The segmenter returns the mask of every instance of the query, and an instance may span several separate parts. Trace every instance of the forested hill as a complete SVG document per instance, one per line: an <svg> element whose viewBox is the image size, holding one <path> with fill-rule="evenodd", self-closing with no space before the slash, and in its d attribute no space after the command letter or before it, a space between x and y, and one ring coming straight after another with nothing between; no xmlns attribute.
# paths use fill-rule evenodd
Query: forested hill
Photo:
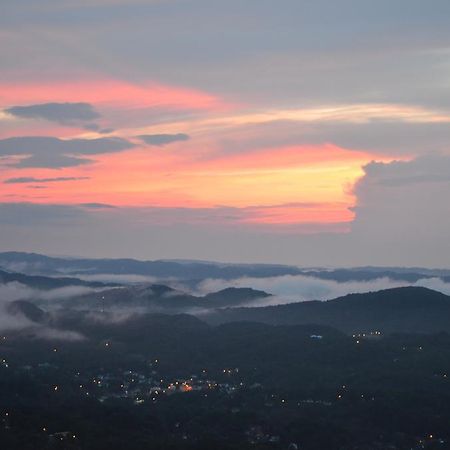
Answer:
<svg viewBox="0 0 450 450"><path fill-rule="evenodd" d="M360 294L352 294L324 302L312 301L273 306L254 308L238 308L222 310L209 315L207 319L212 323L220 323L245 320L277 325L309 324L313 323L330 326L346 332L372 331L393 332L410 332L425 333L446 331L450 330L450 297L439 292L421 287L404 287Z"/></svg>

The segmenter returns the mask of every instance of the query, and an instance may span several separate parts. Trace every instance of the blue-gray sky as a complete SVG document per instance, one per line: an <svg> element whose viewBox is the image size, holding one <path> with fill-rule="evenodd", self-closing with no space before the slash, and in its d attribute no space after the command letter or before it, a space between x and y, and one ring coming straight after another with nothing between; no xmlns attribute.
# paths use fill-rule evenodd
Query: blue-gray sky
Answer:
<svg viewBox="0 0 450 450"><path fill-rule="evenodd" d="M244 1L188 0L4 0L0 6L0 212L0 250L25 250L86 256L129 256L143 258L197 258L232 261L285 262L306 265L350 265L365 264L450 266L450 26L450 2L442 0L338 0L252 0Z"/></svg>

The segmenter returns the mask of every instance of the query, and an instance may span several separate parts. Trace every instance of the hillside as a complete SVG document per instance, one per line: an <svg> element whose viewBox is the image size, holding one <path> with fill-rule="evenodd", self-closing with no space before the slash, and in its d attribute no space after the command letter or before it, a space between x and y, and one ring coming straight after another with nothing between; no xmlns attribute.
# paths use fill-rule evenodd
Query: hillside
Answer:
<svg viewBox="0 0 450 450"><path fill-rule="evenodd" d="M196 296L159 284L150 285L123 286L91 293L68 299L64 302L67 307L80 307L97 310L106 310L117 307L121 308L138 307L153 311L159 311L169 313L177 313L181 312L192 313L196 310L203 310L251 304L256 301L271 296L268 293L248 288L229 288L202 296Z"/></svg>
<svg viewBox="0 0 450 450"><path fill-rule="evenodd" d="M450 327L450 297L436 291L419 287L405 287L361 294L353 294L323 302L313 301L266 307L254 308L241 308L229 309L213 313L205 318L211 323L221 323L245 320L277 325L309 324L313 323L330 326L349 333L364 331L401 332L412 332L425 333L447 331Z"/></svg>

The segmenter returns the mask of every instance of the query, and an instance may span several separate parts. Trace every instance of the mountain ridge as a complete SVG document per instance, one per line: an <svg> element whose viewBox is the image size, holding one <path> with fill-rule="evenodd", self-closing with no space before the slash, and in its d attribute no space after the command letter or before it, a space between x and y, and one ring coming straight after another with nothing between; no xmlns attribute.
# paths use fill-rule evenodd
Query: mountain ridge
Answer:
<svg viewBox="0 0 450 450"><path fill-rule="evenodd" d="M244 320L253 321L275 325L315 324L320 325L326 325L348 333L363 331L404 332L420 332L424 333L446 331L450 330L450 297L437 291L422 287L403 287L359 294L351 294L326 301L309 301L262 307L226 309L212 313L205 318L208 322L216 324Z"/></svg>

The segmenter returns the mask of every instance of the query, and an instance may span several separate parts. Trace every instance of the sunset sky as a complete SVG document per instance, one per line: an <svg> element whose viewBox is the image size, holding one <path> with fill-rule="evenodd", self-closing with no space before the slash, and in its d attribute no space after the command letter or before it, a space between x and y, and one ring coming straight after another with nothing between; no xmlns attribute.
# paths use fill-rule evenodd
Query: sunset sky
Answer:
<svg viewBox="0 0 450 450"><path fill-rule="evenodd" d="M450 266L450 2L446 0L313 0L226 0L4 0L0 7L0 250L21 250L73 256L204 259L241 262L267 262L335 266L368 264L393 265Z"/></svg>

